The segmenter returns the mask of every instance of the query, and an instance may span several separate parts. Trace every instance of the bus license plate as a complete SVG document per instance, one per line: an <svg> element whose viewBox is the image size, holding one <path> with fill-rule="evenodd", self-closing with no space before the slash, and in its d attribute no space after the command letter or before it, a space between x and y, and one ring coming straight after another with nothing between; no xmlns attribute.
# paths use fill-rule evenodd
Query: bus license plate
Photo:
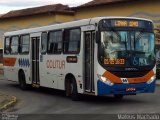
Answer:
<svg viewBox="0 0 160 120"><path fill-rule="evenodd" d="M136 91L136 88L126 88L127 93L129 91Z"/></svg>

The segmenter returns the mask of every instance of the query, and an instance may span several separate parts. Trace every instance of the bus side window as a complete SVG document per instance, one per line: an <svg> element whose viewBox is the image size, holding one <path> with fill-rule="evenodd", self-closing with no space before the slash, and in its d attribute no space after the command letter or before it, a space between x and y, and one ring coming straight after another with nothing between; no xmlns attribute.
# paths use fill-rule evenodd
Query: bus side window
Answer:
<svg viewBox="0 0 160 120"><path fill-rule="evenodd" d="M8 37L5 38L4 47L4 52L5 54L9 54L10 52L10 38Z"/></svg>
<svg viewBox="0 0 160 120"><path fill-rule="evenodd" d="M3 49L0 49L0 64L4 63L3 62Z"/></svg>
<svg viewBox="0 0 160 120"><path fill-rule="evenodd" d="M30 36L28 35L22 35L20 39L19 49L19 53L22 54L28 54L29 52L29 47L30 43L29 45L30 41Z"/></svg>
<svg viewBox="0 0 160 120"><path fill-rule="evenodd" d="M41 53L44 54L45 54L47 50L47 46L48 36L47 32L43 32L41 36Z"/></svg>
<svg viewBox="0 0 160 120"><path fill-rule="evenodd" d="M48 53L53 54L60 54L62 50L62 31L51 31L50 33L49 31L49 36L48 49Z"/></svg>
<svg viewBox="0 0 160 120"><path fill-rule="evenodd" d="M80 51L80 44L81 34L81 30L78 28L74 29L76 28L68 30L65 30L64 35L64 51L63 49L64 53L74 54L78 54Z"/></svg>
<svg viewBox="0 0 160 120"><path fill-rule="evenodd" d="M12 37L11 38L11 46L10 53L13 54L18 54L18 50L19 42L19 36L14 36Z"/></svg>

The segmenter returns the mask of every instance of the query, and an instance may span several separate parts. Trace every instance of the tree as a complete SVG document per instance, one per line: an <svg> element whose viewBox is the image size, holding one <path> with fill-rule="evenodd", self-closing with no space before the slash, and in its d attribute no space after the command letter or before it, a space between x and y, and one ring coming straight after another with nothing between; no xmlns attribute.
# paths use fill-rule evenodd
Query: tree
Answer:
<svg viewBox="0 0 160 120"><path fill-rule="evenodd" d="M156 43L157 47L158 47L159 44L160 46L160 25L158 25L155 29L155 33ZM157 62L156 72L156 76L159 80L160 78L160 61L158 59ZM157 48L158 51L159 49L160 51L160 48Z"/></svg>
<svg viewBox="0 0 160 120"><path fill-rule="evenodd" d="M160 44L160 25L159 25L155 28L155 32L156 42L158 44Z"/></svg>

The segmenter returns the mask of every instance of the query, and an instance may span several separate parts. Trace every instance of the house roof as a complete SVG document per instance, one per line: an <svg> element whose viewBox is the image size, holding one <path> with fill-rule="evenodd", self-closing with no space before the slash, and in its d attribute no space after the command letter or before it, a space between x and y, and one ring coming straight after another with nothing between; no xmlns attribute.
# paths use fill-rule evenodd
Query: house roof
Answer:
<svg viewBox="0 0 160 120"><path fill-rule="evenodd" d="M73 15L74 13L75 12L71 10L67 5L57 4L52 4L54 5L49 5L37 7L24 9L19 10L11 11L1 16L0 19L8 18L19 17L34 15L49 13L53 13L54 15L54 13L67 14Z"/></svg>
<svg viewBox="0 0 160 120"><path fill-rule="evenodd" d="M0 19L11 18L27 16L42 14L46 14L44 13L50 14L54 14L58 13L59 14L74 15L76 10L81 8L85 8L99 6L104 5L115 4L127 2L136 1L152 1L150 0L93 0L89 2L79 6L70 8L70 7L67 6L69 5L56 4L43 6L31 8L18 10L8 12L8 13L1 15L0 14Z"/></svg>
<svg viewBox="0 0 160 120"><path fill-rule="evenodd" d="M75 7L72 9L83 8L92 7L102 5L110 4L124 2L133 1L135 0L93 0L89 2L84 4L77 7Z"/></svg>

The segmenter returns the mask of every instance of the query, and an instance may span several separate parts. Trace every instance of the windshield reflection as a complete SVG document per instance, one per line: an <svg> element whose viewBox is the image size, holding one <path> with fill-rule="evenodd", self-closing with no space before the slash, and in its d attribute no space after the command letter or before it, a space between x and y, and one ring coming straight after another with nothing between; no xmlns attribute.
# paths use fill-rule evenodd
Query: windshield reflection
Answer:
<svg viewBox="0 0 160 120"><path fill-rule="evenodd" d="M122 60L126 61L124 63L125 66L143 66L150 65L154 64L155 57L154 52L154 35L155 34L146 32L138 31L104 31L100 33L102 34L101 35L100 53L100 60L103 64L108 65L122 65L121 62L116 62ZM117 63L119 64L116 64Z"/></svg>

